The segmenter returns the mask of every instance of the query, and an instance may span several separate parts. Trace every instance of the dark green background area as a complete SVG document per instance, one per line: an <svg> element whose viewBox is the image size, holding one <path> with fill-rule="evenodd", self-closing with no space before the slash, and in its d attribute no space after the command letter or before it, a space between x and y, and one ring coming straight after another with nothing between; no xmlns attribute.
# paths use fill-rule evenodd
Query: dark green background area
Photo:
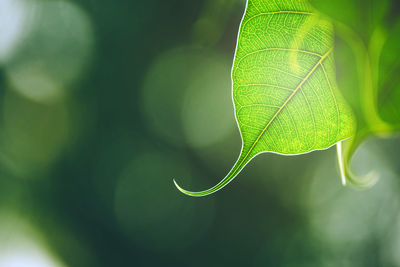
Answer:
<svg viewBox="0 0 400 267"><path fill-rule="evenodd" d="M12 241L17 232L10 232L1 225L16 221L29 226L36 234L28 238L59 260L63 266L356 266L400 266L400 176L400 142L398 138L370 139L358 149L353 162L356 171L363 175L373 168L382 174L376 187L363 191L341 186L334 149L287 157L273 154L263 154L254 159L230 185L215 194L202 198L186 197L173 186L173 177L188 190L202 190L214 185L229 171L240 151L240 136L235 122L231 100L230 72L239 24L245 5L244 1L234 0L205 1L151 0L141 1L125 0L115 1L75 0L75 5L90 21L92 34L90 48L79 77L62 83L65 93L51 101L31 98L20 92L10 76L14 67L37 52L39 65L64 66L75 63L74 41L65 48L72 55L56 53L46 58L39 53L48 35L37 35L22 41L18 50L18 60L0 65L0 244L0 263L5 254L1 250L19 249ZM52 37L61 47L68 33L56 29ZM45 69L51 77L58 77L57 67ZM41 23L37 29L52 29L51 23ZM71 24L72 36L80 30ZM41 0L37 5L52 1Z"/></svg>

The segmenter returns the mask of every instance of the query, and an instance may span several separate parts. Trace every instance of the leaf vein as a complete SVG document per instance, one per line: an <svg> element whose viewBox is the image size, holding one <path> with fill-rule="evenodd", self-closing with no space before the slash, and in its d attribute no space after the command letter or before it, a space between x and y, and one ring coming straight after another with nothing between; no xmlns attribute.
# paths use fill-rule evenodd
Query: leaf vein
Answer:
<svg viewBox="0 0 400 267"><path fill-rule="evenodd" d="M320 66L326 57L332 52L333 48L331 48L325 53L313 67L310 71L299 84L293 92L292 92L279 109L274 115L263 130L262 131L252 145L246 154L238 165L236 169L239 169L243 163L244 163L259 141L271 124L289 102L300 89L312 74L314 73L318 66Z"/></svg>

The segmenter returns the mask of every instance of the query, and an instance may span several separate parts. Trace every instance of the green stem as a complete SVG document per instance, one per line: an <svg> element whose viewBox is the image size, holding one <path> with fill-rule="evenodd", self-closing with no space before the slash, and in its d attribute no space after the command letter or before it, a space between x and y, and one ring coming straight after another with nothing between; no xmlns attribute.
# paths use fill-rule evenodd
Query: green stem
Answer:
<svg viewBox="0 0 400 267"><path fill-rule="evenodd" d="M341 23L337 23L336 27L339 34L348 44L351 48L355 56L359 82L359 86L361 102L361 107L364 119L367 125L367 129L359 129L357 135L350 140L342 141L337 144L337 154L341 177L343 186L348 181L353 185L362 188L368 187L376 183L379 177L377 173L373 171L364 176L356 175L352 170L350 163L356 149L365 138L369 132L378 133L390 132L391 128L387 123L382 120L378 112L377 99L378 73L377 65L379 61L379 57L383 42L375 42L371 41L369 47L371 51L368 50L361 39L353 30Z"/></svg>
<svg viewBox="0 0 400 267"><path fill-rule="evenodd" d="M342 182L343 185L346 185L347 180L350 184L359 188L368 188L376 184L379 179L379 175L376 171L372 170L367 174L363 176L356 175L352 170L350 166L351 159L355 151L355 148L358 147L359 142L353 139L349 140L342 141L337 143L337 151L338 161Z"/></svg>

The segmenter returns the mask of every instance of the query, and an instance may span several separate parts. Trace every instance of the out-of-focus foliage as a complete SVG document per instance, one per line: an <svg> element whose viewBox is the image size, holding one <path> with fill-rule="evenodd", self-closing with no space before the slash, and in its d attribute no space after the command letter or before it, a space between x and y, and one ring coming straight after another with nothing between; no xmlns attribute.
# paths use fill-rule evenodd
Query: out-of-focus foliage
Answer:
<svg viewBox="0 0 400 267"><path fill-rule="evenodd" d="M381 33L384 39L380 48L381 53L378 58L379 68L376 73L378 82L378 108L383 119L388 122L396 126L397 129L400 124L400 78L398 74L400 70L400 53L398 53L400 44L400 20L391 21L389 26L383 29Z"/></svg>
<svg viewBox="0 0 400 267"><path fill-rule="evenodd" d="M235 159L240 143L231 101L230 73L239 23L245 7L245 0L170 1L154 0L139 1L49 0L0 0L0 267L33 266L205 266L353 266L400 266L399 164L400 139L368 139L354 155L353 166L357 173L365 174L372 168L380 172L382 178L375 187L361 192L342 187L337 179L334 151L321 151L296 157L265 155L255 158L243 172L243 178L232 184L231 188L208 198L194 199L179 193L171 182L174 177L197 188L214 185ZM380 72L399 55L388 26L382 26L387 35L380 61ZM342 90L348 102L353 103L352 94L358 94L357 81L343 79L354 70L340 69L338 61L337 68L340 89L347 82L350 86ZM382 19L397 26L399 10L394 1L387 1L389 7ZM352 50L347 48L349 54L335 53L346 67L354 64ZM395 71L387 81L397 86ZM337 50L349 44L337 39ZM198 109L197 104L210 101L206 109ZM354 2L362 14L366 5ZM386 114L379 108L380 115L386 120ZM390 95L386 100L395 101Z"/></svg>
<svg viewBox="0 0 400 267"><path fill-rule="evenodd" d="M328 1L312 0L312 4L319 10L331 18L335 23L337 35L337 62L339 86L350 101L357 115L358 130L356 135L348 145L345 157L345 166L348 165L355 150L368 136L373 135L387 136L398 131L400 126L399 122L399 82L396 78L400 63L398 49L400 45L398 19L395 12L396 8L396 1L375 1L371 0L362 2L354 1L338 1L334 2ZM366 180L353 174L349 168L347 175L356 184L363 184L376 179L377 175L372 172ZM350 59L354 64L348 64Z"/></svg>

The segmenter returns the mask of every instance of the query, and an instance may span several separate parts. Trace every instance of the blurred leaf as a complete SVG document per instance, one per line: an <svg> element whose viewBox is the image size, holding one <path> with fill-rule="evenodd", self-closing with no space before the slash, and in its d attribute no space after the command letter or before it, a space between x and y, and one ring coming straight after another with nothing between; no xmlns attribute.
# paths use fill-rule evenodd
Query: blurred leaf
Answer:
<svg viewBox="0 0 400 267"><path fill-rule="evenodd" d="M398 53L400 25L392 15L395 6L395 1L386 0L380 1L368 0L364 1L356 0L349 1L345 0L331 1L311 0L312 5L320 11L334 20L338 36L345 41L349 47L341 46L336 49L338 57L342 57L343 61L339 62L339 66L347 76L338 82L350 84L350 80L357 81L351 86L340 86L343 92L356 91L357 87L359 92L358 98L348 98L357 115L358 133L362 136L356 138L362 140L370 133L376 133L380 134L390 132L398 126L386 124L389 123L399 124L400 115L398 109L400 97L395 89L399 81L397 75L400 65L400 58ZM348 48L353 54L353 60L349 59ZM354 72L355 68L357 75L349 74ZM352 61L356 64L347 64ZM357 110L362 111L357 114Z"/></svg>
<svg viewBox="0 0 400 267"><path fill-rule="evenodd" d="M388 30L387 28L388 33L379 58L379 70L378 83L379 89L378 108L383 119L388 122L393 124L400 125L400 77L398 74L400 70L400 54L398 51L400 44L400 20L398 20L396 24Z"/></svg>
<svg viewBox="0 0 400 267"><path fill-rule="evenodd" d="M247 163L259 153L270 152L289 155L305 153L315 150L325 149L353 134L354 126L353 114L341 96L336 86L333 53L333 30L330 23L318 16L305 1L270 1L253 0L248 2L247 9L241 24L232 75L233 85L233 96L236 116L243 140L242 150L238 160L227 176L215 186L207 190L199 192L190 192L178 187L183 193L194 196L202 196L210 194L222 188L237 176Z"/></svg>
<svg viewBox="0 0 400 267"><path fill-rule="evenodd" d="M363 187L375 184L379 175L373 171L364 177L360 177L353 173L350 167L350 162L359 145L370 135L387 136L400 127L400 117L399 110L400 96L397 89L399 82L397 75L400 65L398 53L399 37L399 28L396 24L392 25L395 21L390 17L393 7L394 1L361 1L356 0L348 1L332 1L312 0L312 4L319 10L333 19L340 45L335 48L338 62L339 77L338 75L339 87L346 95L356 116L357 124L357 130L354 137L343 145L343 152L338 150L340 163L343 167L345 176L355 185Z"/></svg>
<svg viewBox="0 0 400 267"><path fill-rule="evenodd" d="M377 0L338 0L334 1L318 0L310 0L310 3L320 12L338 22L345 24L357 33L365 40L369 40L369 39L376 27L380 25L387 14L390 1L386 0L375 1Z"/></svg>

